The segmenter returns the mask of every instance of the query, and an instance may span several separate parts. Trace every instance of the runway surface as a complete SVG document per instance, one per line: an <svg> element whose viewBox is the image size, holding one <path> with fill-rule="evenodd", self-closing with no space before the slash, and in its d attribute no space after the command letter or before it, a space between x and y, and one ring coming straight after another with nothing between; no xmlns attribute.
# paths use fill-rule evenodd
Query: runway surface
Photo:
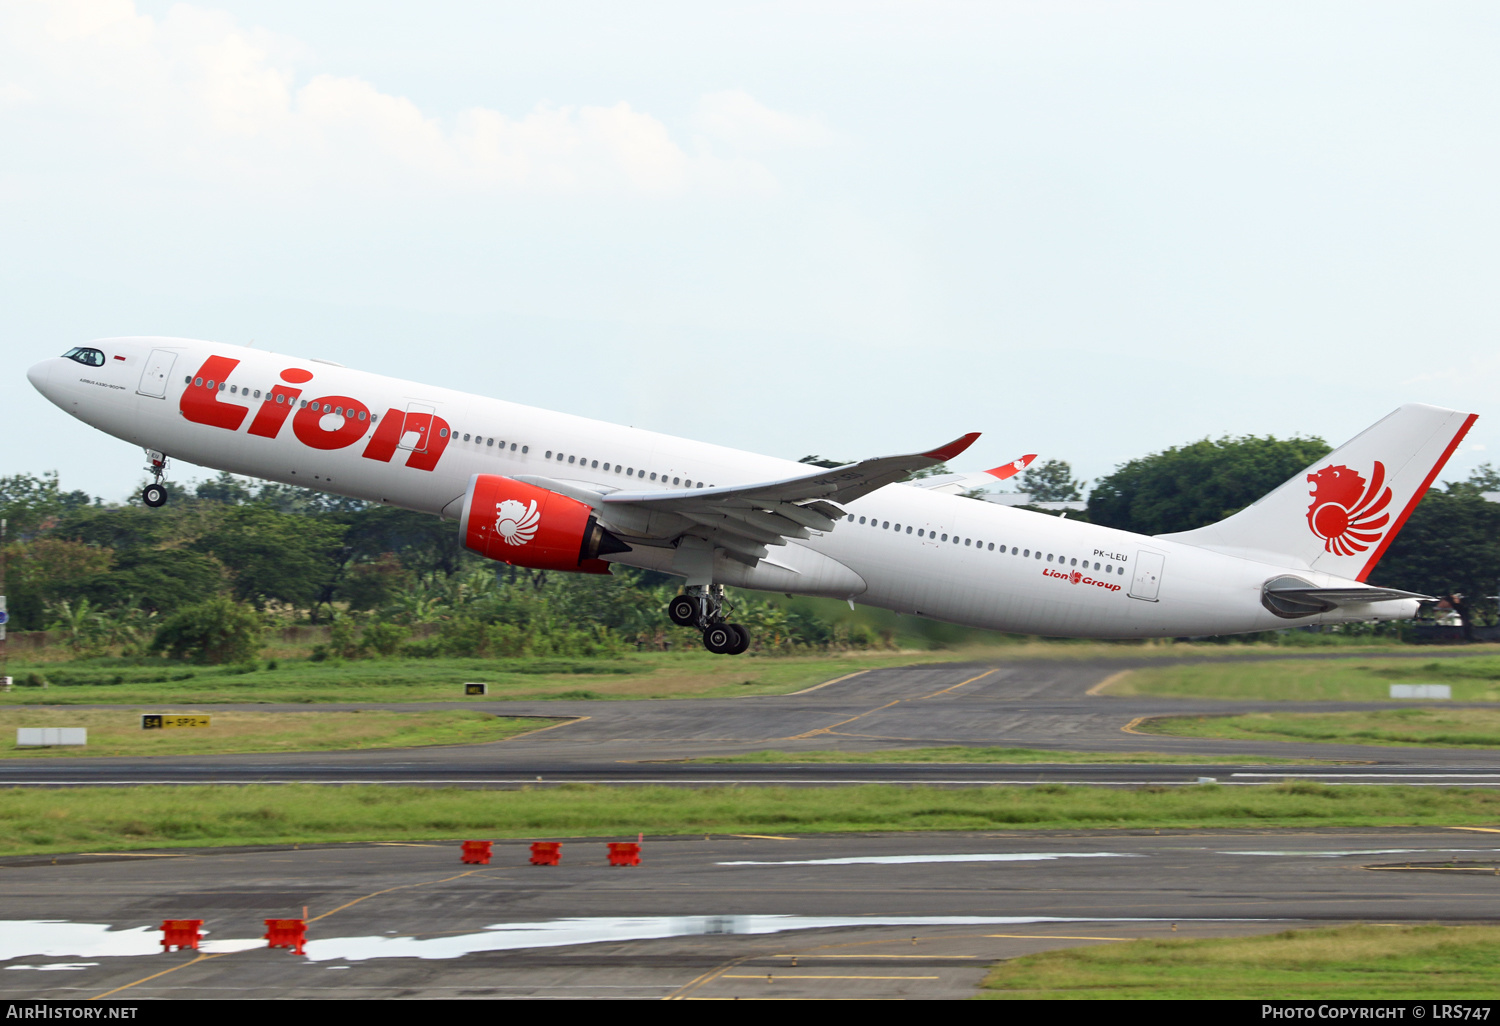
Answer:
<svg viewBox="0 0 1500 1026"><path fill-rule="evenodd" d="M640 867L608 867L603 840L567 840L557 867L530 867L523 842L499 842L490 867L463 866L456 844L344 845L305 849L213 850L150 856L93 855L0 860L5 897L0 932L0 996L11 998L502 998L964 997L973 993L991 963L1037 950L1131 938L1241 935L1352 921L1489 923L1500 919L1499 832L1398 829L1296 832L1028 833L646 838ZM311 920L305 957L265 947L263 919L303 915ZM158 929L163 918L202 918L208 935L203 951L163 953Z"/></svg>
<svg viewBox="0 0 1500 1026"><path fill-rule="evenodd" d="M461 866L457 844L385 844L119 853L0 859L0 997L573 998L962 997L974 994L989 964L1037 950L1139 937L1236 935L1346 922L1500 922L1500 830L1392 829L1293 832L1048 832L647 838L641 867L606 866L604 838L566 841L560 867L527 866L525 841L499 841L490 867ZM1500 786L1500 759L1485 751L1172 738L1135 732L1142 718L1288 708L1289 703L1098 697L1088 691L1135 661L1052 661L880 668L788 696L708 700L249 706L306 713L349 708L461 708L558 718L557 726L493 744L375 751L138 759L53 759L0 761L0 786L278 781L424 783L497 788L567 782L706 784L997 783L1191 784L1203 775L1246 786L1297 777L1363 783ZM1068 765L708 764L683 760L766 749L874 751L940 745L1241 756L1243 764ZM306 957L265 948L263 919L303 915L311 917ZM157 929L164 918L201 918L210 932L204 951L161 953ZM1349 765L1265 766L1264 756L1350 760ZM1391 703L1296 703L1296 710L1391 708Z"/></svg>
<svg viewBox="0 0 1500 1026"><path fill-rule="evenodd" d="M500 715L557 717L557 727L484 745L344 752L147 758L59 758L0 761L0 784L70 785L166 782L306 781L456 784L468 786L515 786L545 782L804 784L904 782L950 785L1071 781L1102 784L1185 783L1207 774L1227 783L1258 783L1295 776L1377 783L1500 785L1500 758L1485 750L1177 738L1135 732L1138 721L1152 716L1222 714L1289 708L1290 703L1094 696L1088 690L1140 661L1041 661L946 664L871 670L794 695L703 700L474 702L399 704L246 706L256 711L282 710L307 714L340 709L488 709ZM1067 751L1139 752L1243 757L1243 765L1044 765L716 764L683 761L769 749L791 752L832 749L859 752L946 745L1023 747ZM1349 761L1351 765L1286 767L1267 777L1258 757ZM1389 708L1393 703L1294 703L1299 712Z"/></svg>

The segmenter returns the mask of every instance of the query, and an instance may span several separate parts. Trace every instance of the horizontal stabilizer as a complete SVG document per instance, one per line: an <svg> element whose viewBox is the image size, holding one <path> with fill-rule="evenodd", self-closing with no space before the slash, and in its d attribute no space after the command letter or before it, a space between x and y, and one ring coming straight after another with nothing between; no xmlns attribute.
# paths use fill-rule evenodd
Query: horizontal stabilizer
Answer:
<svg viewBox="0 0 1500 1026"><path fill-rule="evenodd" d="M1297 578L1283 577L1267 582L1262 593L1267 607L1284 616L1300 616L1326 612L1339 607L1405 600L1434 601L1432 596L1390 588L1346 586L1340 587L1314 587Z"/></svg>

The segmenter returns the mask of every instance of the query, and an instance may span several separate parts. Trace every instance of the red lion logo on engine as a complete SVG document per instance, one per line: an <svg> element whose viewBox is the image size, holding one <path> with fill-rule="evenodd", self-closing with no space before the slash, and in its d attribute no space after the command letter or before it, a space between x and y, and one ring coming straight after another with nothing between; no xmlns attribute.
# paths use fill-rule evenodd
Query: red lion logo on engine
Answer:
<svg viewBox="0 0 1500 1026"><path fill-rule="evenodd" d="M1383 463L1375 461L1369 484L1356 472L1345 466L1330 466L1306 478L1314 487L1310 494L1313 500L1307 514L1309 526L1315 535L1324 540L1325 551L1340 555L1352 555L1366 550L1379 539L1390 518L1384 511L1392 497L1392 490L1385 486L1385 469Z"/></svg>

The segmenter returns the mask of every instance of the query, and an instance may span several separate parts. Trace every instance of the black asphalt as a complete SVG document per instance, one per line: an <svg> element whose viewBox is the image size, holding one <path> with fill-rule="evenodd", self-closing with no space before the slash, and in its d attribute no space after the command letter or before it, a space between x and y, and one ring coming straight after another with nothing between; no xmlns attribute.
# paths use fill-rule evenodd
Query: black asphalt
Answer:
<svg viewBox="0 0 1500 1026"><path fill-rule="evenodd" d="M1286 767L1278 776L1313 774L1381 782L1500 784L1500 758L1488 750L1180 738L1139 732L1140 721L1159 716L1226 714L1287 709L1286 702L1095 696L1089 691L1139 660L1056 660L929 665L871 670L793 695L691 700L512 701L394 704L253 705L255 711L287 710L305 714L342 709L488 708L500 715L555 717L555 727L501 742L465 746L341 752L149 758L58 758L0 761L0 784L293 781L421 783L503 786L552 781L821 784L879 781L953 784L1071 780L1101 783L1190 782L1203 775L1240 783L1264 782L1264 757L1328 760L1346 765ZM949 745L1020 747L1059 751L1146 752L1240 758L1243 764L1043 765L955 764L715 764L688 760L772 749L789 752L824 750L876 753L893 749ZM1308 712L1392 708L1392 703L1306 702L1294 706Z"/></svg>
<svg viewBox="0 0 1500 1026"><path fill-rule="evenodd" d="M1499 834L1480 831L1385 829L1310 831L908 833L879 835L645 837L640 867L609 867L603 838L565 841L558 867L531 867L525 841L497 842L490 866L464 866L456 843L210 850L152 854L0 859L0 997L135 1000L206 997L501 998L961 997L972 994L992 962L1037 950L1139 937L1225 936L1343 923L1492 923L1500 919ZM210 946L200 952L161 952L159 926L167 918L203 919ZM264 946L265 919L304 915L310 919L305 957Z"/></svg>
<svg viewBox="0 0 1500 1026"><path fill-rule="evenodd" d="M1138 937L1230 936L1357 921L1475 923L1500 922L1500 829L1385 829L1302 831L1099 831L645 838L640 867L607 866L604 838L565 840L559 867L529 866L525 840L497 842L490 866L463 866L453 842L81 854L0 859L0 997L133 1000L172 998L636 998L961 997L973 994L991 963L1035 951ZM0 763L0 785L286 781L427 783L490 787L572 781L828 785L860 782L1188 784L1203 776L1246 786L1296 776L1377 783L1500 784L1500 760L1484 751L1177 739L1134 732L1144 717L1285 708L1283 703L1099 697L1088 691L1132 663L1058 660L876 669L795 695L716 700L483 703L497 714L556 716L556 726L495 744L398 750L150 759L12 759ZM765 749L879 751L944 744L1243 756L1243 765L707 764L682 760ZM200 953L159 951L162 919L204 919L208 946ZM264 947L265 918L302 917L310 918L306 956ZM1255 762L1267 756L1353 760L1347 765L1271 766ZM427 705L284 706L302 714L340 708L444 708ZM1390 708L1390 703L1298 703L1297 709Z"/></svg>

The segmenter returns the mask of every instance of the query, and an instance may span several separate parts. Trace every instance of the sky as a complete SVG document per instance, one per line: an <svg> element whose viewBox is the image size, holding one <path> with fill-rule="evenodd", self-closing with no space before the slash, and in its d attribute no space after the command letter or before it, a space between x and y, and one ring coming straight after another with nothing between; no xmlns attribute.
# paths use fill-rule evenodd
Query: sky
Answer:
<svg viewBox="0 0 1500 1026"><path fill-rule="evenodd" d="M927 449L971 430L984 435L954 468L973 471L1034 451L1093 481L1129 459L1206 437L1318 435L1338 445L1404 402L1427 402L1481 415L1444 477L1462 480L1499 445L1500 9L1491 4L1150 2L551 3L3 0L0 24L0 476L58 470L64 487L120 500L144 480L140 451L76 422L31 390L25 368L91 338L147 333L244 344L789 458L858 458ZM179 465L178 482L208 474Z"/></svg>

